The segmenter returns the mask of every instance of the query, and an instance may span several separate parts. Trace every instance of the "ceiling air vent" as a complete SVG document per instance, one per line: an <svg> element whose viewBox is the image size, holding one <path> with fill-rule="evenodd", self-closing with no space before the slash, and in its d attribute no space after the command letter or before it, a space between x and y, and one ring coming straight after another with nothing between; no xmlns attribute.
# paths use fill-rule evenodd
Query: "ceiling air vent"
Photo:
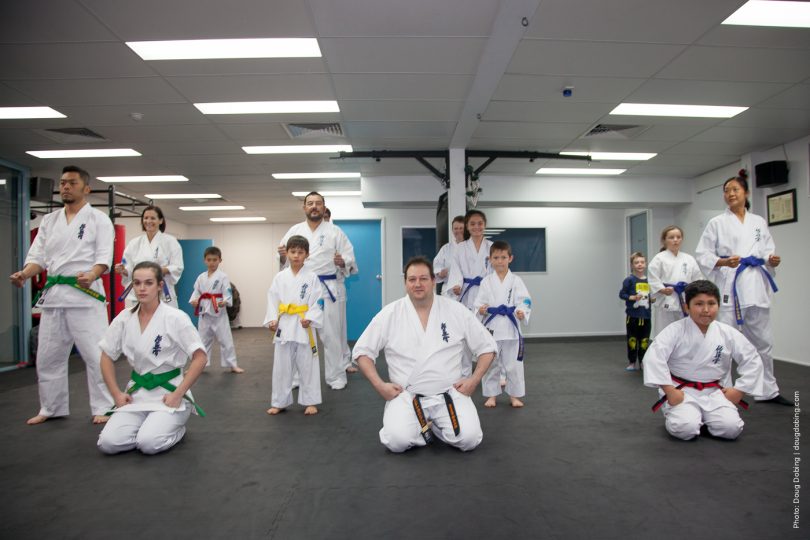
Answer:
<svg viewBox="0 0 810 540"><path fill-rule="evenodd" d="M633 139L648 129L650 126L610 124L598 124L580 138L586 139L597 138L620 139Z"/></svg>
<svg viewBox="0 0 810 540"><path fill-rule="evenodd" d="M292 139L304 138L337 137L343 137L344 133L340 124L335 122L333 123L298 123L284 124L284 128Z"/></svg>
<svg viewBox="0 0 810 540"><path fill-rule="evenodd" d="M38 129L33 131L56 142L61 143L72 143L93 142L106 141L105 137L87 128L81 127L76 128Z"/></svg>

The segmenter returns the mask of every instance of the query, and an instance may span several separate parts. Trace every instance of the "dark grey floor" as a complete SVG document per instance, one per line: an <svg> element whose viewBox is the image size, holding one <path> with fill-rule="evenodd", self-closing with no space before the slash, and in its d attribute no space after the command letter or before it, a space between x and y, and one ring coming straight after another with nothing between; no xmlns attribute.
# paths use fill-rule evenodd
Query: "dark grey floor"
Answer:
<svg viewBox="0 0 810 540"><path fill-rule="evenodd" d="M793 408L761 404L742 414L747 426L739 441L729 442L703 437L693 442L675 441L664 432L662 415L648 411L656 392L641 385L641 374L624 372L623 343L617 340L527 344L526 360L528 394L524 410L511 410L504 397L495 410L478 409L486 438L478 449L467 455L439 444L397 455L387 452L378 442L383 402L358 373L343 392L325 388L321 414L306 418L298 406L277 417L266 416L271 378L271 345L266 331L246 329L235 332L240 363L248 372L238 376L210 368L193 391L210 416L190 419L186 440L168 453L150 458L134 452L109 458L94 447L99 428L89 423L85 377L80 361L72 360L71 393L73 416L30 428L23 421L38 409L34 369L0 374L1 445L0 486L0 538L173 538L260 538L291 539L442 538L655 539L810 538L810 438L804 453L809 464L801 469L800 530L793 530ZM776 372L785 395L792 398L794 389L810 404L810 369L778 362ZM118 363L122 381L128 367Z"/></svg>

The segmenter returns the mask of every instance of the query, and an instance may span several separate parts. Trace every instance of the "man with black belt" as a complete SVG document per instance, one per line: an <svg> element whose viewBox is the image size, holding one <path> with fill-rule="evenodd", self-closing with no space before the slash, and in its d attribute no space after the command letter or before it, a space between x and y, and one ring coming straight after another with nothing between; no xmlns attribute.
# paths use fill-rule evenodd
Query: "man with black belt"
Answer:
<svg viewBox="0 0 810 540"><path fill-rule="evenodd" d="M380 440L391 452L403 452L414 446L425 446L434 436L466 452L480 445L483 435L475 406L470 397L491 364L497 347L496 342L485 328L466 307L457 302L434 294L435 277L430 260L416 256L405 265L405 283L407 296L388 305L375 316L355 345L352 355L363 373L386 402ZM469 378L462 378L461 359L465 344L479 360L475 371ZM380 350L384 351L391 383L383 381L377 372L375 363Z"/></svg>

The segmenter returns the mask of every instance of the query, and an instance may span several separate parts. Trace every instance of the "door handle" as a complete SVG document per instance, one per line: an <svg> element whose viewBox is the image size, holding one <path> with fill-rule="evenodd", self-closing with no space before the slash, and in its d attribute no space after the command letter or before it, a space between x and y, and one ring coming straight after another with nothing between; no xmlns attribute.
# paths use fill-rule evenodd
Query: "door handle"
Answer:
<svg viewBox="0 0 810 540"><path fill-rule="evenodd" d="M381 281L382 279L382 275L380 274L378 274L375 276L378 281Z"/></svg>

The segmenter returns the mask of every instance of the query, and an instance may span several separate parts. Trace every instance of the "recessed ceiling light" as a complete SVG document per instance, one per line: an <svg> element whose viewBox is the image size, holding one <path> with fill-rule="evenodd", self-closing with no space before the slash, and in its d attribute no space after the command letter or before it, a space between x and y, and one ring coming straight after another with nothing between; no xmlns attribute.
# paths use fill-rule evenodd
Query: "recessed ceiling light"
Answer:
<svg viewBox="0 0 810 540"><path fill-rule="evenodd" d="M204 114L217 115L240 114L275 114L298 113L324 113L341 112L336 101L266 101L262 102L227 102L195 103L194 106Z"/></svg>
<svg viewBox="0 0 810 540"><path fill-rule="evenodd" d="M65 115L49 107L0 107L0 119L27 119L50 118L66 118Z"/></svg>
<svg viewBox="0 0 810 540"><path fill-rule="evenodd" d="M46 159L65 158L85 158L108 157L126 157L141 156L140 153L132 149L85 149L81 150L62 150L40 151L26 151L27 154L40 158Z"/></svg>
<svg viewBox="0 0 810 540"><path fill-rule="evenodd" d="M810 3L799 1L772 1L750 0L725 20L722 24L735 25L804 28L810 28Z"/></svg>
<svg viewBox="0 0 810 540"><path fill-rule="evenodd" d="M325 197L339 197L343 196L347 197L354 196L361 196L362 192L360 191L319 191L317 192ZM305 197L309 192L302 192L292 192L292 195L296 197Z"/></svg>
<svg viewBox="0 0 810 540"><path fill-rule="evenodd" d="M183 211L218 211L239 210L243 210L246 208L241 205L229 205L215 206L180 206L179 209Z"/></svg>
<svg viewBox="0 0 810 540"><path fill-rule="evenodd" d="M307 153L326 153L353 152L352 145L284 145L282 146L246 146L241 148L248 154L284 154Z"/></svg>
<svg viewBox="0 0 810 540"><path fill-rule="evenodd" d="M181 175L152 175L150 176L112 176L96 177L101 181L109 183L125 183L148 182L187 182L190 180L186 177Z"/></svg>
<svg viewBox="0 0 810 540"><path fill-rule="evenodd" d="M215 222L262 222L266 221L266 217L224 217L222 218L209 218L210 221Z"/></svg>
<svg viewBox="0 0 810 540"><path fill-rule="evenodd" d="M560 152L560 155L583 156L589 156L595 160L624 160L628 161L637 160L648 160L657 155L656 153L634 153L612 152Z"/></svg>
<svg viewBox="0 0 810 540"><path fill-rule="evenodd" d="M218 194L206 193L202 193L196 194L193 193L189 194L145 194L145 197L156 200L160 199L164 199L168 200L173 199L216 199L223 198Z"/></svg>
<svg viewBox="0 0 810 540"><path fill-rule="evenodd" d="M220 59L231 58L277 58L322 57L316 38L265 38L263 39L218 39L196 40L152 41L126 42L129 47L144 60Z"/></svg>
<svg viewBox="0 0 810 540"><path fill-rule="evenodd" d="M273 178L280 180L309 179L334 179L357 178L361 177L361 172L324 172L322 173L272 173Z"/></svg>
<svg viewBox="0 0 810 540"><path fill-rule="evenodd" d="M748 107L694 105L664 104L622 103L608 114L615 115L656 116L685 117L730 118L748 109Z"/></svg>
<svg viewBox="0 0 810 540"><path fill-rule="evenodd" d="M587 176L596 175L619 175L626 171L626 169L605 169L583 168L541 168L536 171L536 174L549 175L571 175L582 176L589 175Z"/></svg>

